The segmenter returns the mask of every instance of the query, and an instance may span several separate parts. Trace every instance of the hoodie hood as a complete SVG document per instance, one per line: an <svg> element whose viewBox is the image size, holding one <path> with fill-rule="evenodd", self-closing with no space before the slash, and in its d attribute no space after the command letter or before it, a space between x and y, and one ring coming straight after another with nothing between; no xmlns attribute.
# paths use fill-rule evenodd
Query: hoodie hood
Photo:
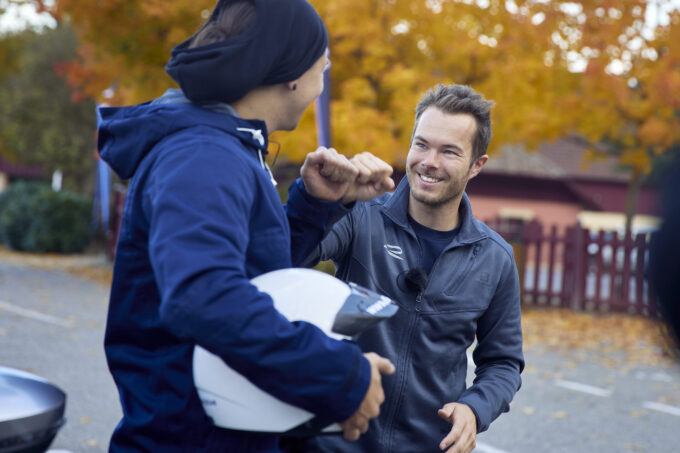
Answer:
<svg viewBox="0 0 680 453"><path fill-rule="evenodd" d="M237 138L255 153L266 154L267 136L266 124L260 120L249 120L238 118L232 108L225 104L217 104L209 106L200 106L187 101L178 90L169 90L164 96L152 102L126 107L98 107L98 148L101 158L106 161L121 179L128 179L133 176L140 163L159 141L181 130L197 126L212 127L223 131Z"/></svg>

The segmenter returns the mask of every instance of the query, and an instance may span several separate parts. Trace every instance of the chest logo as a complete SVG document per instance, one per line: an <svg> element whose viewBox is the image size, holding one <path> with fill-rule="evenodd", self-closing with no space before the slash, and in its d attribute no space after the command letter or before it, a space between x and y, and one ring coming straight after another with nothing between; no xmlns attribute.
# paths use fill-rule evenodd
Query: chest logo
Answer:
<svg viewBox="0 0 680 453"><path fill-rule="evenodd" d="M394 258L401 260L403 260L402 254L403 254L401 247L394 245L385 244L384 247L388 254Z"/></svg>

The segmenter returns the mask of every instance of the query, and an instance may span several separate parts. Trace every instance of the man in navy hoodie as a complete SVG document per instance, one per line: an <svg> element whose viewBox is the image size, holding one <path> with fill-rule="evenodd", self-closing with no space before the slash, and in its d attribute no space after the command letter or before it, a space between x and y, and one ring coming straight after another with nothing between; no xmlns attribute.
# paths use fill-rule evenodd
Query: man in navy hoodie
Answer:
<svg viewBox="0 0 680 453"><path fill-rule="evenodd" d="M192 353L196 343L221 357L234 369L271 395L330 421L340 422L346 439L355 440L367 429L369 420L377 415L383 398L381 375L393 372L392 363L374 354L363 354L355 344L331 340L316 327L303 322L292 323L275 310L270 296L257 290L249 280L263 273L296 265L322 238L340 201L367 200L393 188L390 167L380 161L370 169L358 169L332 149L321 148L308 156L301 170L302 179L292 184L286 209L282 207L265 159L269 132L295 129L304 110L322 91L328 39L323 22L306 0L220 0L208 22L197 34L174 49L166 70L182 86L149 103L129 107L100 109L99 152L122 179L130 179L116 256L105 339L106 359L120 394L123 416L111 439L110 451L197 452L207 451L258 452L278 451L278 436L215 429L202 409L192 378Z"/></svg>

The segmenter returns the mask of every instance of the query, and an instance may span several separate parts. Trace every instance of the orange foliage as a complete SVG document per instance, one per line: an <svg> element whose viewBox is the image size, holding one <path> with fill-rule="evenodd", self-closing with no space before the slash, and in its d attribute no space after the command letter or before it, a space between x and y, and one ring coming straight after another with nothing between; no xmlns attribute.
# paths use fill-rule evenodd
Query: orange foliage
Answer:
<svg viewBox="0 0 680 453"><path fill-rule="evenodd" d="M669 25L656 27L653 39L643 33L646 0L586 1L492 0L481 2L468 0L311 0L329 27L332 67L332 143L346 155L368 150L401 167L410 141L414 108L422 93L437 83L466 83L496 102L492 115L495 131L490 152L507 143L525 143L530 150L539 143L576 131L595 143L605 139L619 144L625 161L644 173L649 167L649 158L661 148L680 141L677 111L680 106L680 52L671 43L680 41L678 13L672 16ZM104 1L56 0L48 9L61 20L69 20L81 38L80 60L69 65L69 81L81 93L99 98L107 87L115 87L115 97L108 104L135 103L153 98L175 84L163 71L172 47L197 30L216 0L108 0ZM317 143L311 107L294 134L274 134L288 156L298 161ZM579 62L586 63L585 71L575 70ZM611 63L618 59L618 71Z"/></svg>
<svg viewBox="0 0 680 453"><path fill-rule="evenodd" d="M643 0L625 0L606 4L599 0L580 1L585 19L583 24L569 24L583 36L573 44L573 49L581 52L587 47L588 65L578 83L582 101L579 108L569 110L575 119L574 126L595 144L604 140L613 145L613 151L620 156L620 163L631 168L638 177L650 171L653 157L668 150L673 145L680 142L680 118L677 113L680 106L680 55L677 51L677 43L680 39L680 17L677 11L671 14L667 25L656 26L651 34L644 19L647 2Z"/></svg>

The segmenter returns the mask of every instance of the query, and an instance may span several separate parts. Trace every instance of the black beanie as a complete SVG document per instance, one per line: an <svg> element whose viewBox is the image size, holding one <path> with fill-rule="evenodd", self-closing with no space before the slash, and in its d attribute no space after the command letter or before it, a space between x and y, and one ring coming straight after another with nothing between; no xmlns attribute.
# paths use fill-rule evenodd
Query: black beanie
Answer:
<svg viewBox="0 0 680 453"><path fill-rule="evenodd" d="M204 46L189 48L192 37L174 48L169 62L166 66L166 71L180 86L186 97L195 102L218 101L228 103L238 100L258 86L288 82L297 79L313 65L323 54L328 46L328 36L324 23L310 4L305 0L254 0L256 12L254 22L244 33ZM216 20L221 9L235 0L219 0L208 21Z"/></svg>

